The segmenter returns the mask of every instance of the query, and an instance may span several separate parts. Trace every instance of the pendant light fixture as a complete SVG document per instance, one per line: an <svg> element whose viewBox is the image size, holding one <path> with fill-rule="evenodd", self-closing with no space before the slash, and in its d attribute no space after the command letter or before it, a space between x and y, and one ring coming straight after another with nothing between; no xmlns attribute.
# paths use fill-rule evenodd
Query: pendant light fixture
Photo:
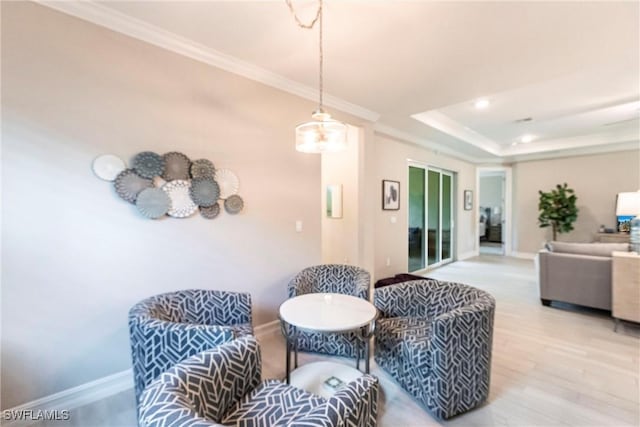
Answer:
<svg viewBox="0 0 640 427"><path fill-rule="evenodd" d="M301 28L312 29L317 22L319 25L319 101L317 110L312 113L312 120L298 125L295 130L296 144L296 150L301 152L310 153L338 152L347 148L347 126L343 123L332 119L330 115L324 111L323 102L323 0L319 0L318 10L315 17L310 24L306 24L302 23L296 14L290 0L285 0L297 23Z"/></svg>

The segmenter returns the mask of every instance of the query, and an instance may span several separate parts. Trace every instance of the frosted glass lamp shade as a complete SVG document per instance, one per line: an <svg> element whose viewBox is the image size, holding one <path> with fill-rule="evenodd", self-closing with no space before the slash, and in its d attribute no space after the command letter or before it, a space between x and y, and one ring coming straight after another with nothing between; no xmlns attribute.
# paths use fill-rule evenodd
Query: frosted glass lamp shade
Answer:
<svg viewBox="0 0 640 427"><path fill-rule="evenodd" d="M295 130L296 138L296 150L300 152L311 153L338 152L346 149L347 145L347 127L344 123L331 119L329 114L316 112L312 116L314 120L298 125Z"/></svg>
<svg viewBox="0 0 640 427"><path fill-rule="evenodd" d="M619 193L617 198L616 213L617 216L636 216L640 215L640 191L636 192L631 192Z"/></svg>

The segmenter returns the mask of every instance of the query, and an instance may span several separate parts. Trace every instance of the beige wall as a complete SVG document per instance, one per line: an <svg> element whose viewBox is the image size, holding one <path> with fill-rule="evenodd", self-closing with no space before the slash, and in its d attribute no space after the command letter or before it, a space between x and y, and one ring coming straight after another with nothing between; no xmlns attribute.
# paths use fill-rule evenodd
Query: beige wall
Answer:
<svg viewBox="0 0 640 427"><path fill-rule="evenodd" d="M615 227L615 211L616 193L640 190L640 150L603 154L516 163L513 167L514 223L514 233L513 242L515 251L527 253L535 252L542 247L545 241L551 239L551 229L540 229L537 224L539 195L538 190L549 191L557 184L566 183L575 190L578 199L577 204L580 210L572 232L558 235L561 241L588 242L593 240L594 234L601 224L610 227Z"/></svg>
<svg viewBox="0 0 640 427"><path fill-rule="evenodd" d="M358 244L360 235L361 215L359 203L359 199L363 194L360 188L362 184L359 174L358 166L361 160L364 145L362 131L359 127L350 126L348 133L348 148L343 152L322 154L321 178L322 184L321 194L322 206L322 262L327 263L360 265L360 249ZM342 185L342 218L330 218L326 216L326 189L327 185Z"/></svg>
<svg viewBox="0 0 640 427"><path fill-rule="evenodd" d="M308 118L314 104L28 2L2 2L2 334L2 409L130 368L127 311L134 303L150 295L177 289L198 287L252 292L255 324L275 320L278 305L286 298L286 282L301 268L321 262L320 157L294 151L293 127ZM207 158L238 173L246 209L238 217L224 214L211 222L198 217L152 221L141 218L132 206L117 197L110 183L96 179L91 170L91 161L102 153L114 153L128 160L142 150L183 152L192 158ZM303 233L295 233L295 220L303 220Z"/></svg>
<svg viewBox="0 0 640 427"><path fill-rule="evenodd" d="M457 237L454 247L456 258L469 255L477 250L475 219L475 209L468 211L463 210L463 191L467 189L474 191L474 195L477 199L476 182L476 168L472 164L446 156L378 134L375 134L375 179L377 183L378 204L375 208L375 278L377 279L408 271L408 188L408 159L432 166L456 172L455 196L454 200L457 207L455 222L457 229ZM383 211L381 207L381 183L383 179L400 181L400 211ZM386 266L387 257L392 262ZM391 221L394 216L397 222ZM478 204L474 200L474 207Z"/></svg>

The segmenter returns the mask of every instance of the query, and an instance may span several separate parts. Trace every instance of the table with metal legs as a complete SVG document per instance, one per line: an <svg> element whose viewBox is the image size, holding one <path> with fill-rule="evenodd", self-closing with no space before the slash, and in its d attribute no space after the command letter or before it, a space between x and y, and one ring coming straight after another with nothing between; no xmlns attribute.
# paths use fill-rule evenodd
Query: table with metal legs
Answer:
<svg viewBox="0 0 640 427"><path fill-rule="evenodd" d="M375 322L378 315L377 310L369 301L343 294L324 294L318 293L298 296L285 301L281 306L279 316L282 332L285 339L285 362L286 382L290 383L290 378L293 352L293 369L298 369L298 337L299 331L306 331L327 334L335 334L356 332L356 369L360 370L360 355L364 352L364 372L368 374L370 370L370 355L371 339L375 331Z"/></svg>

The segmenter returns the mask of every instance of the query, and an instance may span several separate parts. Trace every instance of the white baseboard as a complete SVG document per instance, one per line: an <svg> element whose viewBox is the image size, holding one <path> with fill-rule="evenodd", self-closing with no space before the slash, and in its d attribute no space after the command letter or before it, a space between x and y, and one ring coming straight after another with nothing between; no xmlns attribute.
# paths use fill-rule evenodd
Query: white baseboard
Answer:
<svg viewBox="0 0 640 427"><path fill-rule="evenodd" d="M5 421L4 415L13 411L24 413L31 410L34 415L42 411L46 413L52 413L56 411L71 410L106 398L116 394L133 388L133 374L131 368L123 371L58 392L2 411L0 418L0 424L4 427L21 427L33 424L34 420L23 420ZM279 319L256 326L253 332L258 339L280 331Z"/></svg>
<svg viewBox="0 0 640 427"><path fill-rule="evenodd" d="M532 260L535 259L536 255L536 253L524 252L516 252L514 251L513 253L512 251L510 256L517 258Z"/></svg>
<svg viewBox="0 0 640 427"><path fill-rule="evenodd" d="M254 333L257 338L261 338L265 336L271 335L275 333L280 331L280 320L275 320L270 322L259 325L254 328Z"/></svg>
<svg viewBox="0 0 640 427"><path fill-rule="evenodd" d="M4 415L8 412L21 412L32 411L36 415L39 411L48 412L71 410L108 397L123 391L133 388L133 377L132 370L129 369L124 371L114 374L67 389L3 411L2 419L5 419ZM8 422L3 422L2 425L12 427L25 426L33 424L34 420L15 420Z"/></svg>
<svg viewBox="0 0 640 427"><path fill-rule="evenodd" d="M460 261L478 256L479 256L479 251L477 250L473 250L475 251L470 251L463 253L459 254L457 259Z"/></svg>

